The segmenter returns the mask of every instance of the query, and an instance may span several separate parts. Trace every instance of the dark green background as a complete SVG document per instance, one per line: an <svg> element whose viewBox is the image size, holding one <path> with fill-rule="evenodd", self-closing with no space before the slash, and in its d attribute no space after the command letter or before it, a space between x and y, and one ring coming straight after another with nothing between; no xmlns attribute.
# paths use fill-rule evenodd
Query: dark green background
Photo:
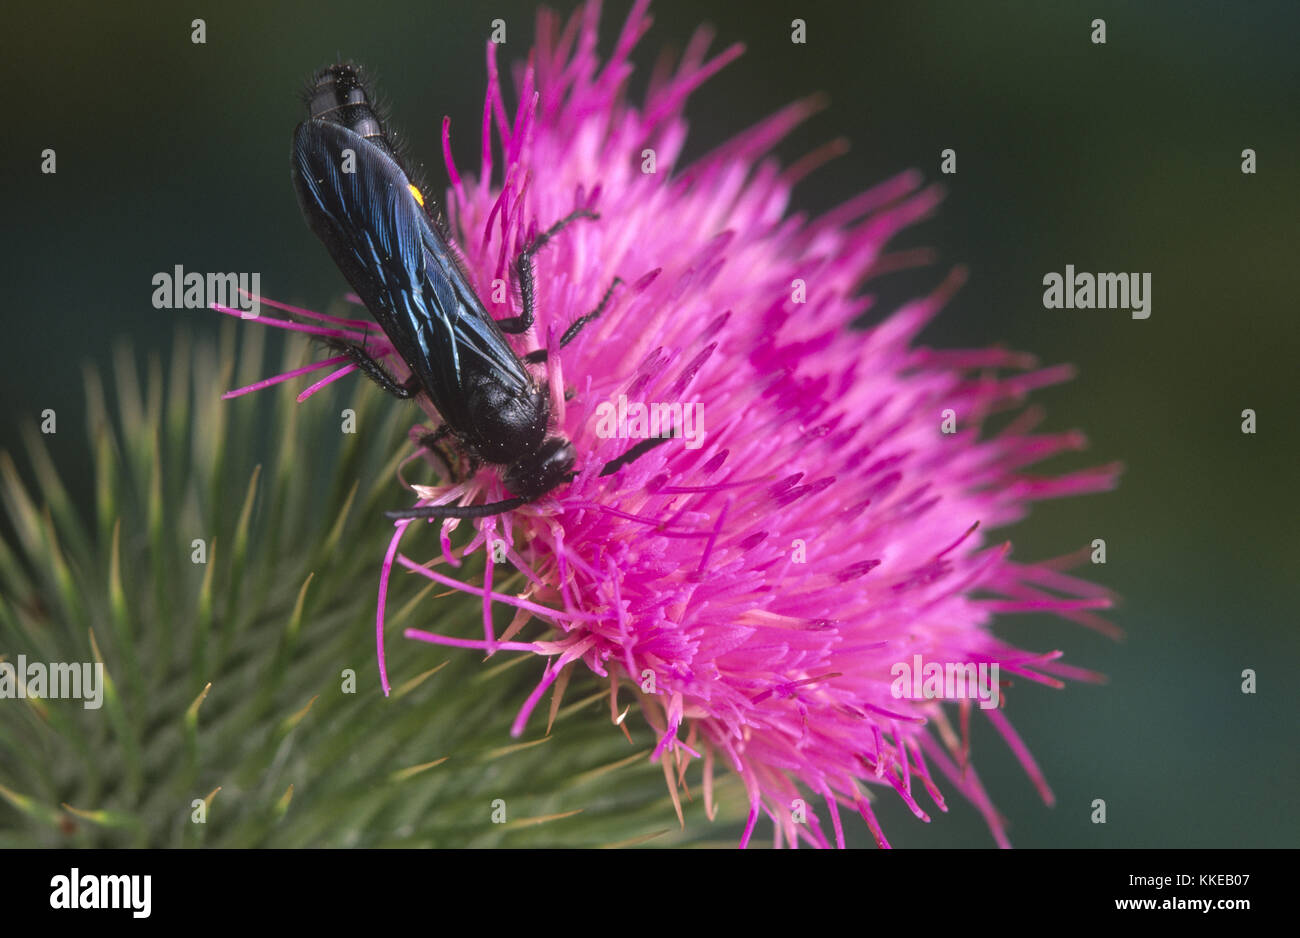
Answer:
<svg viewBox="0 0 1300 938"><path fill-rule="evenodd" d="M939 248L941 265L880 284L888 304L930 287L951 263L967 263L972 279L924 338L938 346L1002 343L1080 368L1074 382L1039 394L1053 430L1085 428L1093 449L1050 466L1061 471L1119 459L1128 467L1117 493L1041 505L1011 535L1021 561L1058 555L1103 536L1110 563L1084 571L1125 597L1113 618L1129 635L1121 644L1043 616L1006 621L1001 634L1110 675L1108 687L1015 688L1010 716L1042 764L1060 803L1045 809L999 740L985 727L975 735L975 761L1018 846L1295 846L1297 842L1297 585L1295 363L1300 344L1296 231L1300 157L1296 4L1076 3L701 3L656 3L656 25L637 53L647 68L662 44L682 46L702 19L718 28L717 48L739 39L749 51L692 99L692 153L699 153L794 98L826 90L832 105L780 148L787 161L838 135L854 147L796 191L798 208L819 211L908 166L938 179L939 150L955 148L959 167L941 212L899 242ZM3 52L4 366L0 371L0 446L17 449L17 426L53 406L64 429L49 445L88 505L91 490L81 428L81 362L108 363L111 340L129 336L140 351L167 348L176 319L198 332L215 331L216 315L152 309L150 277L171 269L260 271L265 295L323 309L345 285L300 219L288 179L289 135L300 114L296 92L313 69L342 55L372 65L435 192L445 184L437 142L441 117L450 114L459 165L474 166L489 20L501 16L509 26L503 61L519 61L533 41L533 4L493 3L35 4L8 8ZM1069 263L1084 271L1151 271L1152 318L1135 322L1123 311L1042 309L1042 276ZM881 818L895 845L989 845L981 819L948 788L953 811L926 827L885 796ZM603 21L604 52L628 7L610 2ZM808 45L789 43L791 17L808 20ZM208 44L190 44L190 19L207 18ZM41 175L39 152L57 149L58 175ZM1240 693L1242 668L1258 670L1259 694ZM1242 148L1258 151L1258 175L1239 172ZM1092 799L1107 800L1109 824L1089 823ZM1093 17L1107 19L1107 45L1088 41ZM1243 436L1239 413L1255 409L1260 432ZM856 843L866 841L860 822L848 822Z"/></svg>

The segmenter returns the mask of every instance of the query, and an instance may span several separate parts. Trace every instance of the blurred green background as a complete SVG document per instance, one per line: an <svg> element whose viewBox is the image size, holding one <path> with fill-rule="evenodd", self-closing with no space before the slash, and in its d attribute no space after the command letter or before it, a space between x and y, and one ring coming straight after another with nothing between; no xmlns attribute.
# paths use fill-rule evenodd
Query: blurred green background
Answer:
<svg viewBox="0 0 1300 938"><path fill-rule="evenodd" d="M741 40L749 51L693 97L691 154L699 154L794 98L825 90L831 105L780 147L787 161L836 136L853 147L797 189L797 208L817 212L909 166L950 190L940 212L897 243L938 248L940 265L887 278L877 291L887 306L929 288L956 262L970 266L970 281L924 338L936 346L1001 344L1079 366L1077 380L1039 394L1051 430L1086 429L1093 447L1044 467L1062 471L1119 459L1127 466L1118 492L1039 506L1009 534L1022 561L1054 556L1105 537L1109 563L1083 572L1123 595L1113 618L1128 634L1121 644L1047 617L1009 617L1000 634L1109 675L1108 686L1014 687L1009 715L1042 765L1059 803L1045 808L999 739L977 720L974 760L1017 846L1297 846L1297 683L1280 665L1299 660L1295 394L1300 268L1294 258L1300 182L1300 59L1294 54L1300 7L1293 3L788 3L656 2L655 26L636 54L647 70L665 43L680 49L702 20L717 28L716 49ZM216 315L153 309L151 278L158 270L259 271L266 296L324 309L345 285L299 215L288 177L289 134L301 115L297 92L313 69L344 56L371 66L434 192L446 185L437 143L441 117L450 115L458 164L474 166L489 21L507 21L503 62L520 61L533 41L534 3L141 4L23 3L7 7L3 165L6 365L0 370L0 448L21 449L17 428L51 406L71 431L48 440L56 460L89 510L91 462L81 429L83 360L108 365L112 339L166 352L178 318L197 334L216 333ZM1070 263L1079 270L1152 272L1152 318L1140 322L1117 310L1044 310L1041 277ZM926 827L889 796L880 800L881 821L896 846L990 845L982 820L950 792L951 812ZM602 52L608 50L628 4L605 5ZM940 150L957 150L958 174L939 176ZM207 19L207 45L190 44L190 19ZM807 20L808 45L790 44L790 20ZM40 151L57 150L58 174L40 174ZM1240 693L1242 669L1258 670L1258 694ZM1257 150L1258 174L1242 175L1240 151ZM1258 434L1239 432L1243 408L1258 412ZM1108 824L1090 823L1092 799L1107 800ZM1107 44L1092 45L1090 21L1106 19ZM848 823L854 843L870 841L860 823Z"/></svg>

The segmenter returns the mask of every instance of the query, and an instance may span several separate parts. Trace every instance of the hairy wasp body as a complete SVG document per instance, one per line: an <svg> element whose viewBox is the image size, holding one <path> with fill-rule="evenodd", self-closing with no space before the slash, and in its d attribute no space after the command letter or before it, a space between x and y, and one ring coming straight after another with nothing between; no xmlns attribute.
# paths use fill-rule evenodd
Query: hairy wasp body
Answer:
<svg viewBox="0 0 1300 938"><path fill-rule="evenodd" d="M360 346L337 343L368 376L401 398L425 393L445 423L432 437L454 436L472 460L504 466L503 480L514 498L482 506L436 506L389 513L394 517L478 517L503 512L539 497L572 477L576 453L567 437L549 434L550 398L548 389L533 378L526 365L545 359L545 350L520 359L505 334L524 332L533 322L533 254L568 222L595 214L579 209L539 236L523 250L515 264L523 305L522 315L497 321L485 309L424 197L404 169L357 67L340 63L317 72L307 95L309 117L297 126L293 141L293 180L305 218L412 373L400 384ZM576 321L560 341L562 347L603 310L617 283L616 279L597 309Z"/></svg>

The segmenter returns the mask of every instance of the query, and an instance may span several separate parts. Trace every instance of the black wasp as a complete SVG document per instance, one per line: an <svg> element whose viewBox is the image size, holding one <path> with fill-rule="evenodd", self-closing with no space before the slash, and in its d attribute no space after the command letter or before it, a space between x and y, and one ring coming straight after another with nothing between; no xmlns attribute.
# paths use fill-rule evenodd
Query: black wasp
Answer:
<svg viewBox="0 0 1300 938"><path fill-rule="evenodd" d="M401 399L425 393L445 422L421 442L429 448L448 435L458 441L475 469L482 462L505 467L503 480L515 497L484 505L422 507L388 513L391 518L476 518L505 512L540 497L573 477L575 451L567 437L549 434L550 400L548 388L532 378L525 365L545 361L545 348L519 358L504 335L525 332L534 321L533 255L572 220L599 217L589 210L576 210L533 239L514 261L522 302L522 315L494 321L476 294L428 200L411 181L375 108L360 68L351 64L337 64L317 72L306 95L309 115L294 131L293 176L299 202L307 221L410 370L411 378L400 383L362 347L340 341L332 343L378 384ZM617 278L594 310L576 320L560 337L561 348L603 312L619 282ZM602 474L610 474L649 448L641 444L605 466Z"/></svg>

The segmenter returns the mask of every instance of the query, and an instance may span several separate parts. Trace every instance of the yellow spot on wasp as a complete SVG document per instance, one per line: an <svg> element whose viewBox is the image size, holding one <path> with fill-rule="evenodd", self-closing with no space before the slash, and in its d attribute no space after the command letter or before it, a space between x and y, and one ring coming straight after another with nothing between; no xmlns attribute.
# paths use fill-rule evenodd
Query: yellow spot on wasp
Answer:
<svg viewBox="0 0 1300 938"><path fill-rule="evenodd" d="M414 184L408 184L409 190L421 207L423 207L425 203L422 195L419 189Z"/></svg>

